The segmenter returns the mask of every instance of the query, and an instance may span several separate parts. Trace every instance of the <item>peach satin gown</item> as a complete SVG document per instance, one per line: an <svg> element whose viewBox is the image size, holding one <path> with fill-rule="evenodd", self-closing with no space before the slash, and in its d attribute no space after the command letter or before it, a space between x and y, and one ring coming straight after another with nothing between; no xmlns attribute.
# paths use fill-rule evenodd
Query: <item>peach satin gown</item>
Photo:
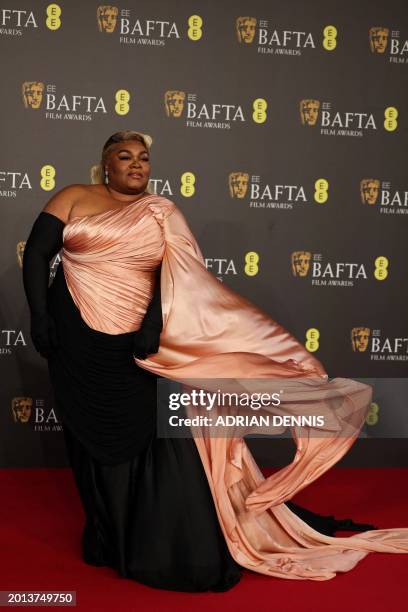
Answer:
<svg viewBox="0 0 408 612"><path fill-rule="evenodd" d="M137 365L160 376L188 384L191 379L219 379L218 388L222 389L223 379L229 379L250 390L252 380L264 380L266 390L270 379L285 379L285 399L279 409L272 408L270 413L295 415L315 413L326 417L326 435L318 436L308 427L291 428L298 449L292 463L265 479L242 437L194 437L208 479L219 521L232 557L243 567L268 575L290 579L326 580L351 569L370 552L408 553L408 528L375 530L344 538L325 536L314 530L292 512L284 503L334 465L349 449L358 435L371 401L371 387L352 380L339 378L329 381L321 363L281 326L253 304L222 284L206 269L200 249L181 211L168 199L154 195L148 195L134 203L94 215L72 218L64 227L62 258L67 286L83 320L93 329L112 334L134 331L139 328L153 291L154 271L162 261L161 286L163 325L159 351L145 360L135 359Z"/></svg>

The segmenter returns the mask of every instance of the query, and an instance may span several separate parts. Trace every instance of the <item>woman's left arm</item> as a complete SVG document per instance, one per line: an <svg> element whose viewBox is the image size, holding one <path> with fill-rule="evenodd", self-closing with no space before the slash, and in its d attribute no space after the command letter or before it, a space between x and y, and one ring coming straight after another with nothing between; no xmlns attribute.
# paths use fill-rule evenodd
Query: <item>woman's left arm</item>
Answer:
<svg viewBox="0 0 408 612"><path fill-rule="evenodd" d="M147 309L141 326L135 335L133 349L133 355L140 359L144 359L151 354L157 353L159 349L161 331L163 326L161 302L161 292L160 287L161 265L156 272L155 286L153 295Z"/></svg>

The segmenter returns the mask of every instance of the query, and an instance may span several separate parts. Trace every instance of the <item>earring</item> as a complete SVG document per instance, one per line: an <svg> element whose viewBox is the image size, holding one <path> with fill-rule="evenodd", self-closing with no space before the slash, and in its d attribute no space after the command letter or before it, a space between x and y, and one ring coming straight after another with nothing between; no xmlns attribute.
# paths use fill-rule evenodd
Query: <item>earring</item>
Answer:
<svg viewBox="0 0 408 612"><path fill-rule="evenodd" d="M105 180L104 178L105 184L107 184L109 183L108 173L106 169L105 170Z"/></svg>

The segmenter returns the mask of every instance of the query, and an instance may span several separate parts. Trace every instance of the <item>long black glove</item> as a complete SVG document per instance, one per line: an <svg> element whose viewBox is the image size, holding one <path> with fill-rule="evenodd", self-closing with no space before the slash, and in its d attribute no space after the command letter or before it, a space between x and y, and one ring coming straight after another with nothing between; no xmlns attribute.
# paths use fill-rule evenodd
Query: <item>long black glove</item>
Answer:
<svg viewBox="0 0 408 612"><path fill-rule="evenodd" d="M25 246L23 257L23 283L31 317L31 338L36 349L44 358L48 358L58 347L58 340L55 322L48 311L47 302L47 297L49 281L49 261L61 250L63 243L62 233L65 225L63 221L51 213L42 211L35 220Z"/></svg>
<svg viewBox="0 0 408 612"><path fill-rule="evenodd" d="M144 359L151 354L157 353L159 349L160 337L163 325L161 303L160 278L161 265L156 272L155 288L153 295L145 314L141 327L135 334L133 348L133 355L140 359Z"/></svg>

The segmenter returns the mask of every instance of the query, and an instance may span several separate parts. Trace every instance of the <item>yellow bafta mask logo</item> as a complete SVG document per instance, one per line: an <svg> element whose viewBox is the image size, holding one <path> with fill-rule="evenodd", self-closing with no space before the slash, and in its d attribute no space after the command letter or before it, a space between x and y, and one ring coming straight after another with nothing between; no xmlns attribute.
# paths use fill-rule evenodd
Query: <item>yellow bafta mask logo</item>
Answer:
<svg viewBox="0 0 408 612"><path fill-rule="evenodd" d="M304 99L300 101L300 113L302 125L315 126L317 122L320 106L320 101L312 99Z"/></svg>
<svg viewBox="0 0 408 612"><path fill-rule="evenodd" d="M368 344L370 335L370 329L366 327L356 327L351 330L351 338L352 348L354 352L364 352L368 348Z"/></svg>
<svg viewBox="0 0 408 612"><path fill-rule="evenodd" d="M229 174L229 186L230 196L233 198L239 198L241 199L245 197L247 191L249 180L249 174L244 172L233 172Z"/></svg>
<svg viewBox="0 0 408 612"><path fill-rule="evenodd" d="M380 183L379 179L363 179L360 183L360 190L361 200L363 204L367 204L372 205L376 204L378 198Z"/></svg>
<svg viewBox="0 0 408 612"><path fill-rule="evenodd" d="M33 401L31 397L16 397L12 399L11 406L12 416L15 423L20 423L25 424L29 422L31 416L32 408Z"/></svg>
<svg viewBox="0 0 408 612"><path fill-rule="evenodd" d="M114 6L107 5L97 6L97 19L99 31L102 32L112 33L115 29L117 21L118 11L118 7Z"/></svg>
<svg viewBox="0 0 408 612"><path fill-rule="evenodd" d="M388 43L389 29L382 27L373 27L369 29L369 39L371 52L381 54L385 52Z"/></svg>
<svg viewBox="0 0 408 612"><path fill-rule="evenodd" d="M29 108L36 109L40 108L42 101L44 89L45 87L43 82L23 82L22 87L22 95L25 108Z"/></svg>
<svg viewBox="0 0 408 612"><path fill-rule="evenodd" d="M291 259L292 269L293 275L299 277L304 277L308 275L310 264L311 256L311 252L301 251L297 251L292 253Z"/></svg>
<svg viewBox="0 0 408 612"><path fill-rule="evenodd" d="M19 241L16 246L17 258L18 264L20 268L22 268L23 262L23 257L26 241Z"/></svg>
<svg viewBox="0 0 408 612"><path fill-rule="evenodd" d="M169 117L174 117L179 118L183 111L184 107L184 103L186 95L184 91L176 90L170 90L165 92L164 98L166 114Z"/></svg>
<svg viewBox="0 0 408 612"><path fill-rule="evenodd" d="M255 35L257 19L256 18L247 16L241 16L236 19L236 32L239 44L243 42L247 44L252 43Z"/></svg>

